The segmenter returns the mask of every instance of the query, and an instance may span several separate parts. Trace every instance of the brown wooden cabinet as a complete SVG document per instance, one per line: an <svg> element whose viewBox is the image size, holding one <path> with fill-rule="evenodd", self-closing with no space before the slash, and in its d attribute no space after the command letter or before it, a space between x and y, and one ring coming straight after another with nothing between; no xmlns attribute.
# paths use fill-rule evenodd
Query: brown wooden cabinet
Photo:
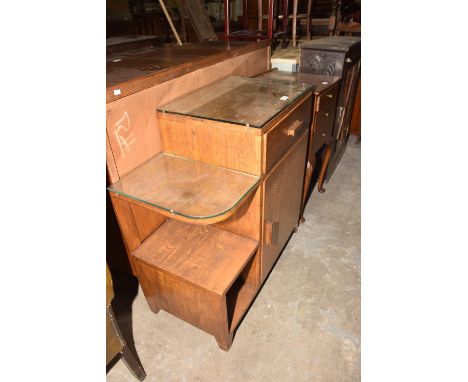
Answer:
<svg viewBox="0 0 468 382"><path fill-rule="evenodd" d="M360 37L348 36L335 36L314 40L301 44L301 50L299 72L304 73L328 76L337 76L341 78L341 83L339 91L333 133L332 151L326 177L328 179L331 177L346 149L357 86L360 78L360 65L361 61L360 44Z"/></svg>
<svg viewBox="0 0 468 382"><path fill-rule="evenodd" d="M321 153L323 153L323 158L320 168L320 173L318 177L318 188L319 192L324 192L323 185L325 174L332 151L333 135L333 129L335 118L335 112L340 86L340 81L339 77L332 77L300 73L293 73L274 70L258 75L258 78L275 82L281 82L293 86L306 83L313 87L313 100L311 104L304 104L300 113L311 115L311 121L306 170L304 180L302 205L301 206L301 222L305 221L302 215L305 206L312 182L313 174L316 168L318 157L322 157Z"/></svg>
<svg viewBox="0 0 468 382"><path fill-rule="evenodd" d="M130 260L151 309L156 313L162 309L213 335L222 349L229 350L234 333L297 224L300 212L312 103L311 87L306 84L292 87L257 79L231 76L158 107L157 116L162 150L121 176L109 188L119 223L126 242Z"/></svg>

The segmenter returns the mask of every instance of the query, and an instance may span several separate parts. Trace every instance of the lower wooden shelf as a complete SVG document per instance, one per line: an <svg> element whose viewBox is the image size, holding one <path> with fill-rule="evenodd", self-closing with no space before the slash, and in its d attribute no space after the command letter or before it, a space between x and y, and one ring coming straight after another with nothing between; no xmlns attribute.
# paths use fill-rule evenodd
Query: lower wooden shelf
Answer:
<svg viewBox="0 0 468 382"><path fill-rule="evenodd" d="M148 265L159 269L159 270L219 295L224 295L236 279L258 247L258 242L246 237L208 225L204 226L191 224L175 220L169 219L147 239L143 243L132 255L136 257Z"/></svg>
<svg viewBox="0 0 468 382"><path fill-rule="evenodd" d="M132 254L136 262L136 272L146 298L153 312L157 312L162 309L213 335L223 350L228 350L232 343L233 334L253 300L259 288L258 284L260 267L258 252L258 241L209 225L197 225L169 219L144 241Z"/></svg>

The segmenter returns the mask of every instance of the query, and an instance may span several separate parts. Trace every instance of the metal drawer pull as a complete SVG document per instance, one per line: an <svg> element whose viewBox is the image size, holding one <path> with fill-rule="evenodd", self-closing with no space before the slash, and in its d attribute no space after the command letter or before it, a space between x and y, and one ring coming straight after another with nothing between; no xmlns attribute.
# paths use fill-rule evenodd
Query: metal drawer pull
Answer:
<svg viewBox="0 0 468 382"><path fill-rule="evenodd" d="M327 118L329 115L329 113L324 113L324 114Z"/></svg>
<svg viewBox="0 0 468 382"><path fill-rule="evenodd" d="M324 133L320 134L324 137L327 135Z"/></svg>
<svg viewBox="0 0 468 382"><path fill-rule="evenodd" d="M330 98L333 98L333 94L327 94L326 96Z"/></svg>
<svg viewBox="0 0 468 382"><path fill-rule="evenodd" d="M288 136L295 136L300 127L303 125L303 121L297 120L296 121L292 123L290 127L288 128L287 133Z"/></svg>
<svg viewBox="0 0 468 382"><path fill-rule="evenodd" d="M346 61L348 63L352 62L352 59L350 58L346 58L345 62Z"/></svg>

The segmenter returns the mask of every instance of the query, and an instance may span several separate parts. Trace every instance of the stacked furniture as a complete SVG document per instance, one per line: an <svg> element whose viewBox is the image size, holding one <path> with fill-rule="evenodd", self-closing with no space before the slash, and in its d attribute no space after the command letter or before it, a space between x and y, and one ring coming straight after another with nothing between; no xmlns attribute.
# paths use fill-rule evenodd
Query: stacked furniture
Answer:
<svg viewBox="0 0 468 382"><path fill-rule="evenodd" d="M327 180L331 177L346 149L356 92L360 77L360 37L338 36L333 36L325 38L314 40L301 44L300 62L299 69L300 73L305 73L330 77L336 76L341 78L341 82L337 98L337 104L333 134L331 157L326 176Z"/></svg>
<svg viewBox="0 0 468 382"><path fill-rule="evenodd" d="M228 350L232 343L234 332L248 309L298 223L300 212L313 96L310 85L277 83L260 79L231 76L159 107L157 113L162 151L154 153L146 162L133 168L109 187L112 201L128 250L130 261L152 311L156 313L162 309L213 335L221 349Z"/></svg>

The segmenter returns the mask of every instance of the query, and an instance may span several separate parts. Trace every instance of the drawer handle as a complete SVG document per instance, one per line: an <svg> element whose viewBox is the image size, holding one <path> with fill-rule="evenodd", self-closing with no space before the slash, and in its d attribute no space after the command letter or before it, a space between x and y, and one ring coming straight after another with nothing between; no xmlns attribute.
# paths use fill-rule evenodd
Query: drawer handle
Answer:
<svg viewBox="0 0 468 382"><path fill-rule="evenodd" d="M305 122L298 120L297 120L288 128L287 133L288 136L295 136L297 132L303 124Z"/></svg>
<svg viewBox="0 0 468 382"><path fill-rule="evenodd" d="M265 244L275 245L277 243L279 230L279 222L273 222L267 221L265 227Z"/></svg>
<svg viewBox="0 0 468 382"><path fill-rule="evenodd" d="M329 115L329 113L324 113L324 114L327 118Z"/></svg>
<svg viewBox="0 0 468 382"><path fill-rule="evenodd" d="M330 98L333 98L333 94L327 94L326 96Z"/></svg>
<svg viewBox="0 0 468 382"><path fill-rule="evenodd" d="M323 138L324 137L327 135L324 133L321 134Z"/></svg>

